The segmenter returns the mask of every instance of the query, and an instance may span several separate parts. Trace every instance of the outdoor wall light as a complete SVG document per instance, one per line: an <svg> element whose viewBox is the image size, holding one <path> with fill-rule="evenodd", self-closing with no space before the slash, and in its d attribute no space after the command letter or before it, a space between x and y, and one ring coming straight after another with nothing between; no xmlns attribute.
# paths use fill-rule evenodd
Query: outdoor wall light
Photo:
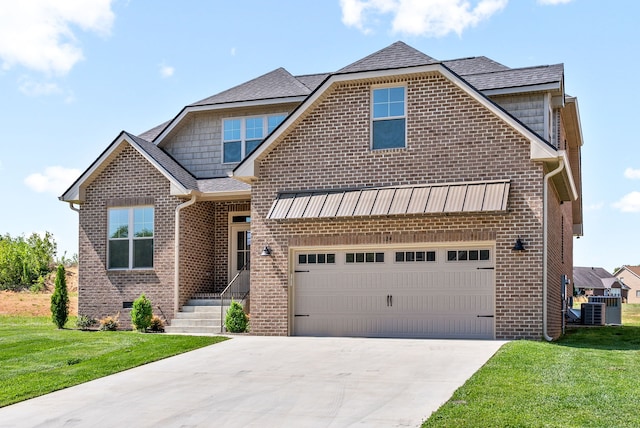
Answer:
<svg viewBox="0 0 640 428"><path fill-rule="evenodd" d="M526 249L520 237L519 236L516 240L514 247L513 246L512 251L517 252L522 252L526 251Z"/></svg>
<svg viewBox="0 0 640 428"><path fill-rule="evenodd" d="M271 249L267 246L266 245L262 251L261 256L271 256Z"/></svg>

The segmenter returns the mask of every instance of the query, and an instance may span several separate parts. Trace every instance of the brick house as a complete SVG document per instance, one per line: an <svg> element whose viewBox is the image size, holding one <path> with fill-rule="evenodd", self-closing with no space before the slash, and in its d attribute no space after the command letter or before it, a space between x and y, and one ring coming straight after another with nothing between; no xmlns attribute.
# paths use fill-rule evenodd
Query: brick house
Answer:
<svg viewBox="0 0 640 428"><path fill-rule="evenodd" d="M636 304L640 303L640 266L631 266L625 265L615 271L614 276L628 288L626 302Z"/></svg>
<svg viewBox="0 0 640 428"><path fill-rule="evenodd" d="M251 333L259 335L296 335L505 339L558 337L562 330L563 287L573 270L573 236L582 234L580 150L582 139L577 99L565 94L562 64L513 69L482 56L440 62L399 41L333 73L295 76L281 68L183 108L175 118L137 137L123 131L60 198L79 212L79 313L98 317L122 311L144 291L168 319L178 316L183 305L195 296L217 294L244 275L250 282Z"/></svg>

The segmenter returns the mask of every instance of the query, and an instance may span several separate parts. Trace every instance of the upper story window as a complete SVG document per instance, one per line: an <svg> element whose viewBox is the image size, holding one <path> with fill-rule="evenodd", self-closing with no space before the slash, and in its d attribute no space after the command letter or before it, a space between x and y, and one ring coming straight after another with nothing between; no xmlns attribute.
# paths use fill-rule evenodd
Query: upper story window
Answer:
<svg viewBox="0 0 640 428"><path fill-rule="evenodd" d="M223 163L232 163L239 162L252 152L268 134L272 132L285 118L286 114L279 114L275 115L237 118L223 119Z"/></svg>
<svg viewBox="0 0 640 428"><path fill-rule="evenodd" d="M127 207L125 208L109 208L108 213L108 269L130 269L153 268L154 222L154 207Z"/></svg>
<svg viewBox="0 0 640 428"><path fill-rule="evenodd" d="M372 98L372 149L376 150L378 149L401 148L406 147L406 127L405 86L373 89Z"/></svg>

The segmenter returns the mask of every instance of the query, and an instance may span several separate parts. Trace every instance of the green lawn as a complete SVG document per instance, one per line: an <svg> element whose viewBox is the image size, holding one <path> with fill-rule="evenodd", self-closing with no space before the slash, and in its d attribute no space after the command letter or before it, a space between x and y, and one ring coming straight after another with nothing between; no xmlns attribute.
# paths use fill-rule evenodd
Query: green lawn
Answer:
<svg viewBox="0 0 640 428"><path fill-rule="evenodd" d="M161 359L222 341L224 337L181 336L158 334L146 334L135 332L86 332L68 329L58 331L49 318L41 317L20 317L0 316L0 407L41 395ZM66 324L72 325L73 319Z"/></svg>
<svg viewBox="0 0 640 428"><path fill-rule="evenodd" d="M554 343L526 341L515 341L503 346L491 360L459 389L454 394L450 400L437 411L423 424L423 428L433 427L640 427L640 413L637 409L640 392L640 305L624 304L623 309L623 327L581 328L570 328L562 339Z"/></svg>

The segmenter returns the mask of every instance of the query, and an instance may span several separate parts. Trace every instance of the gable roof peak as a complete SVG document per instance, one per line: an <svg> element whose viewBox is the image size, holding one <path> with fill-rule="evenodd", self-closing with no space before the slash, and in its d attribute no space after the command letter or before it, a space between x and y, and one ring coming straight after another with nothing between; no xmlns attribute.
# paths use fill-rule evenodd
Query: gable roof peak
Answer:
<svg viewBox="0 0 640 428"><path fill-rule="evenodd" d="M305 96L311 92L309 88L292 75L282 66L262 75L243 83L214 95L191 104L188 106L199 106L265 99Z"/></svg>
<svg viewBox="0 0 640 428"><path fill-rule="evenodd" d="M337 74L376 70L402 68L430 64L440 62L435 59L412 47L401 41L397 41L389 46L371 54L337 71Z"/></svg>

